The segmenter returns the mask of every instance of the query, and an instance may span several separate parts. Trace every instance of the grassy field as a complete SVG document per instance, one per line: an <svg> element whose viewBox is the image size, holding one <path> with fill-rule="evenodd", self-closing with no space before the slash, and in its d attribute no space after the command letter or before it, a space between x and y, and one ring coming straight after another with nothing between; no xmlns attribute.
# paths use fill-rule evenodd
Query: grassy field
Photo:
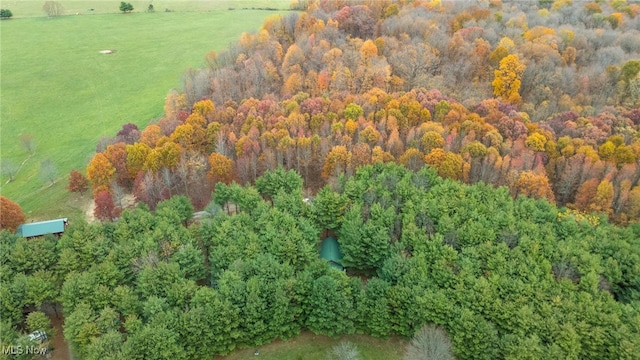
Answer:
<svg viewBox="0 0 640 360"><path fill-rule="evenodd" d="M299 336L288 341L276 341L266 345L256 348L247 349L238 351L231 355L215 358L218 360L236 360L249 359L272 360L296 360L300 359L309 360L327 360L327 353L331 351L332 347L344 340L351 342L357 346L362 359L373 360L401 360L407 343L397 338L386 340L363 335L353 335L343 336L336 339L320 335L315 335L309 332L305 332ZM259 350L259 356L254 355L255 349Z"/></svg>
<svg viewBox="0 0 640 360"><path fill-rule="evenodd" d="M226 10L231 7L238 9L265 6L287 9L290 0L265 1L177 1L153 2L156 9L172 8L173 12L158 11L154 13L136 12L129 14L110 13L120 2L107 1L60 1L66 9L94 9L95 14L46 18L41 11L42 2L28 1L2 1L2 7L12 9L15 19L0 22L0 157L2 161L23 166L12 183L3 177L0 192L20 204L30 220L63 216L73 217L82 215L81 205L87 201L68 194L65 189L69 170L76 169L83 171L94 152L98 140L103 136L114 136L123 124L130 122L142 127L162 115L165 96L173 88L181 88L181 76L188 67L203 67L205 54L212 50L220 51L239 38L242 32L259 29L264 19L276 13L272 11L248 10ZM56 167L58 181L52 186L40 175L40 163L49 158ZM20 145L21 134L30 134L36 147L33 157ZM136 9L145 9L148 2L132 1ZM113 54L105 55L98 52L107 49L118 50Z"/></svg>
<svg viewBox="0 0 640 360"><path fill-rule="evenodd" d="M154 8L156 12L164 12L168 10L179 12L196 12L223 11L231 8L235 9L268 8L289 9L290 0L177 0L167 0L161 1L153 0L141 1L131 0L126 2L131 3L134 8L134 12L146 12L149 4L153 4ZM63 15L77 15L119 13L119 8L120 0L67 1L63 0L56 0L63 6ZM11 10L14 18L29 17L41 17L47 15L43 10L44 0L2 0L2 8L7 8Z"/></svg>

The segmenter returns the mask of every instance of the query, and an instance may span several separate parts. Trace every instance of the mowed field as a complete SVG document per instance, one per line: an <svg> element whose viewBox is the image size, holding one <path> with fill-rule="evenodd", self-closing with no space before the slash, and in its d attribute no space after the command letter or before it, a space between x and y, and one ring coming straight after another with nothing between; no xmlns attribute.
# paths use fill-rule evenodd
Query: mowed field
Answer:
<svg viewBox="0 0 640 360"><path fill-rule="evenodd" d="M84 170L102 136L114 136L123 124L131 122L142 128L152 120L162 116L165 97L172 88L181 88L181 78L186 69L203 67L205 55L212 50L222 51L243 33L260 29L264 19L279 12L249 9L260 7L288 9L289 0L235 1L177 1L153 2L157 12L145 13L148 2L131 1L135 8L132 14L118 14L118 1L59 1L65 8L65 13L80 14L49 18L44 16L41 1L2 1L2 7L12 9L15 18L0 23L0 159L18 166L24 163L13 182L7 183L8 177L3 176L0 189L1 194L17 202L31 220L81 216L89 197L81 198L66 191L68 173L73 169ZM40 173L41 163L48 159L55 165L58 181L52 186ZM32 138L36 149L32 157L22 145L19 137L28 133ZM101 54L100 50L115 49L115 54Z"/></svg>
<svg viewBox="0 0 640 360"><path fill-rule="evenodd" d="M374 360L401 360L406 350L407 342L398 338L382 339L364 335L345 335L338 338L333 338L322 335L316 335L310 332L305 332L300 335L287 341L278 340L254 349L246 349L237 351L230 355L224 357L220 356L216 357L217 360L235 360L250 359L273 360L319 360L332 359L335 357L327 356L331 351L333 347L339 344L343 341L347 341L357 346L361 359ZM259 350L259 356L255 356L254 351Z"/></svg>

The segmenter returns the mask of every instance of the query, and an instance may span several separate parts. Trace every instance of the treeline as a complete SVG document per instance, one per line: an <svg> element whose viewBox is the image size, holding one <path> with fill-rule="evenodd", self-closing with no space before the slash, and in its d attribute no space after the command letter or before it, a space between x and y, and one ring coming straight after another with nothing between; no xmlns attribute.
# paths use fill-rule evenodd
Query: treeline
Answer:
<svg viewBox="0 0 640 360"><path fill-rule="evenodd" d="M319 189L325 181L334 181L341 174L353 174L357 167L365 164L394 161L417 170L426 163L435 168L441 176L469 183L480 182L509 187L512 196L524 195L539 198L585 212L600 211L622 224L640 217L640 142L635 133L640 120L638 110L610 109L592 116L582 117L572 111L562 113L545 123L534 123L514 106L494 99L486 100L469 109L435 90L427 91L422 89L390 94L375 88L362 95L338 95L315 97L303 92L280 103L268 96L261 100L250 98L239 104L229 101L217 108L209 99L195 103L190 113L182 111L174 123L166 118L140 131L130 125L124 126L116 141L94 157L87 170L95 191L106 191L117 198L130 191L152 208L160 201L176 194L187 195L198 208L204 207L216 182L253 183L263 172L280 166L298 171L303 177L308 188Z"/></svg>
<svg viewBox="0 0 640 360"><path fill-rule="evenodd" d="M132 192L151 207L175 194L187 195L198 209L205 206L216 181L250 183L267 170L280 166L300 172L311 191L342 173L350 174L361 164L394 161L416 169L426 163L438 169L440 175L470 183L479 182L509 186L512 195L524 194L585 212L600 211L622 225L640 217L640 157L638 96L640 65L640 41L637 6L618 1L608 4L524 2L503 5L495 1L468 8L440 5L436 2L392 3L378 0L357 5L333 1L311 2L308 12L267 19L260 33L243 35L239 42L220 55L208 54L209 68L186 73L184 93L172 93L167 98L164 118L141 130L127 123L115 139L104 139L87 170L98 198L112 197L116 205L125 193Z"/></svg>
<svg viewBox="0 0 640 360"><path fill-rule="evenodd" d="M24 341L16 330L25 327L24 313L33 319L44 304L61 302L65 313L64 335L76 355L84 359L210 359L216 354L226 354L238 348L258 346L279 339L290 339L305 329L332 336L357 332L385 338L392 334L409 337L427 322L446 328L458 359L535 359L568 358L591 359L635 359L640 350L640 227L636 224L626 228L611 226L604 217L588 217L550 205L547 201L520 197L513 201L507 189L478 184L471 186L438 177L435 170L425 167L415 172L393 164L361 166L352 177L340 177L333 188L324 186L310 205L303 201L301 176L281 168L256 181L256 187L218 184L210 211L214 217L191 225L191 205L183 195L159 203L154 214L143 206L123 212L118 221L99 224L74 223L58 242L52 236L28 241L5 231L0 234L2 276L0 290L3 341L8 344ZM337 234L348 272L360 276L348 276L317 257L320 234L327 231ZM227 215L228 204L238 205L234 214Z"/></svg>

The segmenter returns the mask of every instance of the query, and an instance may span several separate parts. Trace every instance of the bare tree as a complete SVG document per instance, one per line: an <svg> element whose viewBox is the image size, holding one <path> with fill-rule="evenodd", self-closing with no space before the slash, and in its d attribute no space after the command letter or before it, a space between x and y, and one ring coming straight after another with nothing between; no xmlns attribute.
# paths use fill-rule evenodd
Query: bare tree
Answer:
<svg viewBox="0 0 640 360"><path fill-rule="evenodd" d="M20 135L20 142L23 148L28 151L31 156L35 151L36 146L33 140L33 136L30 134L26 133Z"/></svg>
<svg viewBox="0 0 640 360"><path fill-rule="evenodd" d="M113 199L115 206L120 207L118 208L124 209L124 205L123 201L127 195L126 191L123 187L119 185L117 181L113 180L115 181L111 181L110 188Z"/></svg>
<svg viewBox="0 0 640 360"><path fill-rule="evenodd" d="M2 160L0 171L1 174L8 177L7 183L12 182L14 179L17 172L19 168L16 163L8 159L4 160Z"/></svg>
<svg viewBox="0 0 640 360"><path fill-rule="evenodd" d="M64 9L62 5L59 2L55 1L46 1L43 6L43 10L47 15L49 17L55 17L60 16L64 13Z"/></svg>
<svg viewBox="0 0 640 360"><path fill-rule="evenodd" d="M54 185L57 180L58 171L55 165L51 159L46 159L41 163L40 172L41 177L46 181L50 182L50 185Z"/></svg>
<svg viewBox="0 0 640 360"><path fill-rule="evenodd" d="M333 346L329 353L327 355L327 360L359 360L360 356L359 351L356 345L348 341L342 341L337 345Z"/></svg>
<svg viewBox="0 0 640 360"><path fill-rule="evenodd" d="M423 359L438 360L455 360L455 358L451 351L451 343L445 331L440 328L433 325L426 325L416 333L407 347L407 351L404 357L405 360L419 360Z"/></svg>

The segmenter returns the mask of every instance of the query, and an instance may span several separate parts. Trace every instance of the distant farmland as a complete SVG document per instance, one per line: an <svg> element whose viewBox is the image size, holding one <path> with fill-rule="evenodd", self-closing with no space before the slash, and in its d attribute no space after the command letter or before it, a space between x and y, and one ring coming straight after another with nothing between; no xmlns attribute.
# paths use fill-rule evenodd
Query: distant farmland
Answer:
<svg viewBox="0 0 640 360"><path fill-rule="evenodd" d="M290 1L176 1L154 2L155 13L145 13L148 2L131 2L136 10L130 14L117 14L118 2L88 1L61 2L67 14L80 14L47 19L41 9L42 3L33 1L7 1L2 4L13 11L14 19L0 22L1 39L0 72L1 101L0 108L0 154L3 163L22 167L12 183L7 183L7 175L2 178L1 193L20 204L29 218L34 219L62 216L79 216L84 202L68 194L65 188L69 171L75 169L83 171L101 136L114 136L123 124L131 122L143 127L152 119L162 116L165 96L171 89L181 87L181 77L186 69L202 67L205 55L212 50L220 51L239 38L240 33L259 29L265 18L276 13L272 11L250 10L261 5L286 9ZM54 164L57 181L53 186L40 172L41 163L48 159ZM25 133L32 137L35 150L31 157L19 139ZM101 54L101 50L116 50L113 54Z"/></svg>

